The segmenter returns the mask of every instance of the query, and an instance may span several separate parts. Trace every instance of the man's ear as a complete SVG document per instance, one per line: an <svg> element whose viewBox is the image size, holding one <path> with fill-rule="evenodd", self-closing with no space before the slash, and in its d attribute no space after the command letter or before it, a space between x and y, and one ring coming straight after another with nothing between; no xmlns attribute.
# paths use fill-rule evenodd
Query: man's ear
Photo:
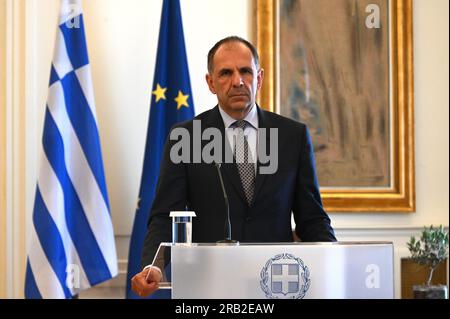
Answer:
<svg viewBox="0 0 450 319"><path fill-rule="evenodd" d="M216 94L216 91L215 91L212 77L208 72L205 77L207 83L210 91L214 94Z"/></svg>
<svg viewBox="0 0 450 319"><path fill-rule="evenodd" d="M258 90L261 89L264 77L264 69L261 68L258 72L257 75L257 88Z"/></svg>

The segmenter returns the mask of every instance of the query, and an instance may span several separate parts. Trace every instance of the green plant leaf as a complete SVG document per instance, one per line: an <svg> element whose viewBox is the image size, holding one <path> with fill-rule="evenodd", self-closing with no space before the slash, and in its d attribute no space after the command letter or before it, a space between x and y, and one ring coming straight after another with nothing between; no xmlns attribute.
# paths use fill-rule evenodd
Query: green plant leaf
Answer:
<svg viewBox="0 0 450 319"><path fill-rule="evenodd" d="M413 236L411 236L410 241L406 244L411 254L411 258L416 262L420 264L425 265L430 269L430 276L427 284L430 284L433 271L436 267L448 257L449 234L445 230L442 225L436 228L432 225L428 228L425 226L418 240Z"/></svg>

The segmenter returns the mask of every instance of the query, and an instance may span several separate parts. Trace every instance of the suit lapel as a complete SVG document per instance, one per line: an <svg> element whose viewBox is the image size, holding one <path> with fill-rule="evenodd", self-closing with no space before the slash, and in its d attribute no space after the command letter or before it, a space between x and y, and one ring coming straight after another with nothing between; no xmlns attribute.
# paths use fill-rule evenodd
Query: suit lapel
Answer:
<svg viewBox="0 0 450 319"><path fill-rule="evenodd" d="M270 129L267 117L266 116L262 110L258 107L257 110L258 111L258 115L259 129L263 128L266 129L266 150L272 151L269 149L270 145L270 133L269 129ZM261 164L258 155L257 168L257 172L256 177L254 194L252 204L254 203L263 185L267 178L267 174L261 174L259 173ZM264 141L259 141L259 135L258 137L258 143L260 144ZM259 145L258 148L259 150Z"/></svg>

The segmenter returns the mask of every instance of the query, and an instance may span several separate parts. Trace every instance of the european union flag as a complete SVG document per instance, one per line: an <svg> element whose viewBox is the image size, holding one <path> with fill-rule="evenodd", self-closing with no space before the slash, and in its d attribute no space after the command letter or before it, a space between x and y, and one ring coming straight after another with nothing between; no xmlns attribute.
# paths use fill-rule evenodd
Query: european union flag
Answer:
<svg viewBox="0 0 450 319"><path fill-rule="evenodd" d="M172 126L179 122L194 118L194 109L185 47L181 13L179 0L164 0L161 19L157 58L152 91L150 114L140 191L131 240L128 262L127 289L126 298L140 298L131 291L131 278L141 270L141 255L144 241L147 230L147 224L155 193L160 167L160 162L167 137ZM169 290L161 290L154 294L153 297L170 298Z"/></svg>

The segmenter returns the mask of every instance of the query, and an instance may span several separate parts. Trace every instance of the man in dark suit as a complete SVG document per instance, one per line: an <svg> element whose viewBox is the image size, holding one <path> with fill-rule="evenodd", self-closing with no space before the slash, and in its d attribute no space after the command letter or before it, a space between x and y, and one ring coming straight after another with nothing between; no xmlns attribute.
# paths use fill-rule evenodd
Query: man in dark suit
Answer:
<svg viewBox="0 0 450 319"><path fill-rule="evenodd" d="M228 147L236 159L244 154L243 159L254 159L228 163L222 161L221 168L225 187L229 200L232 239L242 242L290 242L294 241L291 223L292 214L296 224L295 233L303 241L336 241L328 216L323 209L315 170L313 148L307 127L303 124L259 108L255 101L257 91L261 88L264 72L260 69L257 51L252 44L239 37L228 37L218 42L208 53L208 72L206 80L211 92L217 95L219 105L199 115L192 121L181 123L175 127L189 133L191 146L197 142L203 148L208 141L196 141L202 134L195 134L196 126L201 125L201 131L211 128L221 132L221 147L225 154ZM142 262L144 266L151 264L160 242L171 242L171 226L170 211L193 210L197 216L193 220L192 242L215 242L224 238L224 227L226 220L226 206L216 166L210 162L192 160L196 155L191 149L186 162L175 163L171 151L179 141L170 138L166 144L156 193L150 217L148 231L144 244ZM138 295L145 296L155 291L162 276L158 268L150 266L132 278L132 289ZM276 170L264 175L261 147L266 141L268 153L276 155ZM236 143L236 137L243 133L246 139L243 144ZM267 134L265 142L259 133L264 130Z"/></svg>

